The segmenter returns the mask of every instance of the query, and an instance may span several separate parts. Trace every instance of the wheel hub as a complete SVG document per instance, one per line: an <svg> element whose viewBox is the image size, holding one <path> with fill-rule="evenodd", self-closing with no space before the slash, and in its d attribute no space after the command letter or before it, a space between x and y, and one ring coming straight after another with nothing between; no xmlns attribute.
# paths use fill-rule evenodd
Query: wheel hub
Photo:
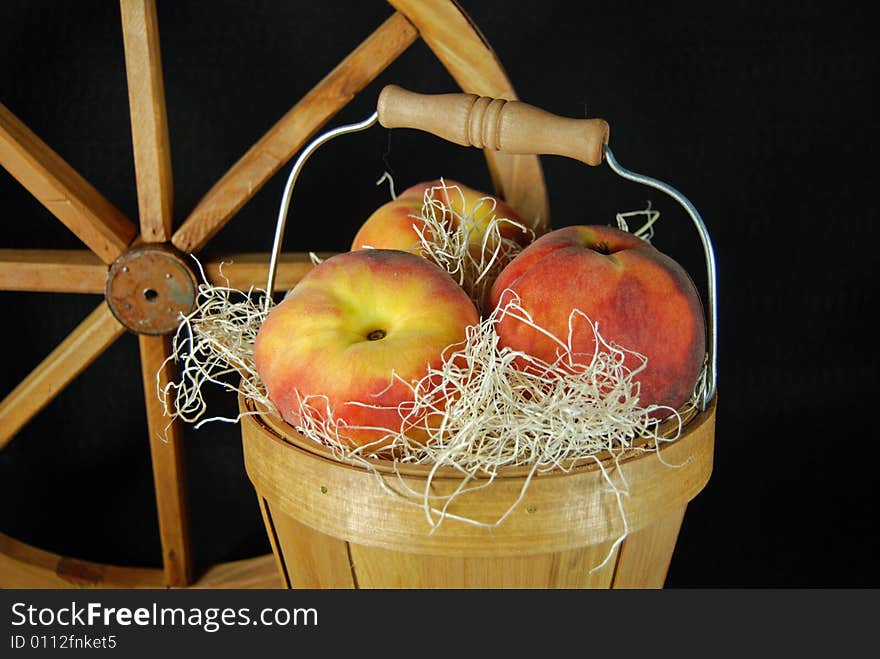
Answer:
<svg viewBox="0 0 880 659"><path fill-rule="evenodd" d="M115 317L128 329L139 334L159 335L173 332L180 323L181 317L190 313L195 307L197 281L193 273L181 256L166 246L144 246L134 248L122 255L110 266L105 289L106 300Z"/></svg>

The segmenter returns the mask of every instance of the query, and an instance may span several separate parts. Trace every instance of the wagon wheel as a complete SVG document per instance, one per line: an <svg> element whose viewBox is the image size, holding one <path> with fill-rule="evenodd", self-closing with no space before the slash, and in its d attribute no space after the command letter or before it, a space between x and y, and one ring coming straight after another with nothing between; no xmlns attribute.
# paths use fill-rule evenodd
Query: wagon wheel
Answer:
<svg viewBox="0 0 880 659"><path fill-rule="evenodd" d="M163 568L128 568L68 558L29 545L0 533L0 587L160 587L211 586L222 587L273 586L277 577L270 556L217 565L198 578L193 574L181 429L177 421L170 426L166 441L160 439L168 421L154 393L157 373L170 352L170 334L177 328L179 313L193 309L195 278L186 255L197 254L316 132L420 36L464 91L499 98L517 98L498 59L474 24L454 0L388 0L395 12L336 66L247 151L179 224L172 216L172 175L155 0L121 0L121 16L129 94L139 217L137 225L115 207L1 103L0 108L0 164L89 248L79 251L0 249L0 290L105 294L105 298L0 404L0 448L120 336L129 331L138 336L163 563ZM528 217L547 218L546 192L538 157L485 153L495 190ZM237 289L265 285L269 255L234 255L223 273ZM278 262L278 288L292 286L311 266L306 253L285 253ZM218 263L207 262L205 270L212 283L219 277ZM159 376L166 382L176 376L167 366Z"/></svg>

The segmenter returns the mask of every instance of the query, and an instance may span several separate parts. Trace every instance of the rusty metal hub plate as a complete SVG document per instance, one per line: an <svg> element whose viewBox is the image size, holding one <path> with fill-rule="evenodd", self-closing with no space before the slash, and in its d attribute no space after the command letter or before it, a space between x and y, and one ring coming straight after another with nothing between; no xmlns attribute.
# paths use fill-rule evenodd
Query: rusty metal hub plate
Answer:
<svg viewBox="0 0 880 659"><path fill-rule="evenodd" d="M172 332L179 326L182 316L188 314L194 309L197 291L197 280L183 258L169 248L158 246L137 247L122 255L110 266L105 289L106 299L115 317L130 330L139 334L159 335Z"/></svg>

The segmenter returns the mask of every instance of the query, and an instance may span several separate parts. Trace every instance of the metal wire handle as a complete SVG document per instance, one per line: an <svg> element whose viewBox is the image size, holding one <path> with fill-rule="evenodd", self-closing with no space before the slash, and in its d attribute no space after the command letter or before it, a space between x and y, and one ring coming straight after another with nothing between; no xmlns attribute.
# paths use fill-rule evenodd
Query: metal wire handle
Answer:
<svg viewBox="0 0 880 659"><path fill-rule="evenodd" d="M609 146L604 144L604 155L609 167L622 178L654 188L666 193L678 202L690 216L697 230L703 247L707 270L708 326L707 367L707 376L705 387L700 395L700 404L703 411L714 396L717 388L717 328L718 324L717 295L717 277L715 252L708 230L699 213L687 197L671 186L654 178L632 172L622 167L615 158Z"/></svg>
<svg viewBox="0 0 880 659"><path fill-rule="evenodd" d="M270 309L276 277L278 259L280 255L292 191L298 177L306 161L318 148L327 142L339 136L365 130L377 123L378 115L375 111L370 117L363 121L338 127L322 134L307 145L296 160L287 180L284 190L278 216L273 247L270 259L264 308L265 313Z"/></svg>
<svg viewBox="0 0 880 659"><path fill-rule="evenodd" d="M657 189L669 195L681 205L691 218L699 235L703 247L707 270L708 326L707 367L706 380L698 393L700 408L704 410L717 391L717 335L718 321L717 298L717 274L714 248L708 230L699 213L687 197L671 186L657 179L629 171L618 163L609 147L606 143L603 148L604 158L615 173L625 179ZM370 117L360 122L341 126L321 134L306 146L296 161L287 179L279 211L274 242L270 259L264 311L268 313L270 307L292 190L306 161L320 146L339 136L368 129L378 122L378 113L374 112Z"/></svg>

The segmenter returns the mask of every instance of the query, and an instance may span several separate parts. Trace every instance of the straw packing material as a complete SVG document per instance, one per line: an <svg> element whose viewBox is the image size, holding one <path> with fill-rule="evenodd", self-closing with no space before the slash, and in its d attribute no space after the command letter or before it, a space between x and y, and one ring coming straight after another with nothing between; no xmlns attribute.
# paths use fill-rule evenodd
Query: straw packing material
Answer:
<svg viewBox="0 0 880 659"><path fill-rule="evenodd" d="M390 457L399 462L455 468L462 476L458 493L491 485L499 470L511 466L528 466L533 474L593 460L602 468L610 490L619 498L626 495L626 485L618 469L614 478L597 456L617 458L630 452L656 450L662 442L675 440L682 429L679 412L671 409L662 434L655 407L640 406L637 377L646 359L601 336L601 329L582 313L571 313L568 336L552 337L559 344L558 359L551 363L498 346L497 323L507 317L541 330L514 297L505 307L496 309L467 330L464 342L447 347L439 366L432 367L420 381L406 383L412 390L412 404L398 410L401 424L391 429L379 440L356 448L341 439L342 428L323 397L300 391L302 409L313 409L316 414L304 414L298 431L315 441L330 446L340 458L368 466L377 457ZM203 424L206 411L200 390L211 383L236 392L277 414L253 363L254 339L267 314L261 290L244 292L225 287L202 285L197 308L185 320L175 337L173 358L180 362L181 378L159 392L169 416ZM460 213L454 225L443 219L455 211L441 201L455 190L445 184L425 192L419 237L423 254L449 272L474 300L482 303L497 274L522 248L500 234L498 218L481 228L480 250L473 250L474 223ZM424 508L429 530L435 529L446 519L457 519L450 511L455 494L436 501L428 480L423 492L404 491L388 483L388 491ZM591 331L596 338L594 354L576 354L570 349L573 331ZM412 418L433 417L426 440L412 441L405 432ZM617 224L626 227L626 218L645 213L649 221L635 235L651 230L658 215L651 210L619 215ZM498 520L459 520L488 527L500 524L519 502L521 495ZM511 367L514 360L529 360L529 369ZM227 382L233 373L241 377L237 388ZM394 373L389 374L389 387L396 383Z"/></svg>

